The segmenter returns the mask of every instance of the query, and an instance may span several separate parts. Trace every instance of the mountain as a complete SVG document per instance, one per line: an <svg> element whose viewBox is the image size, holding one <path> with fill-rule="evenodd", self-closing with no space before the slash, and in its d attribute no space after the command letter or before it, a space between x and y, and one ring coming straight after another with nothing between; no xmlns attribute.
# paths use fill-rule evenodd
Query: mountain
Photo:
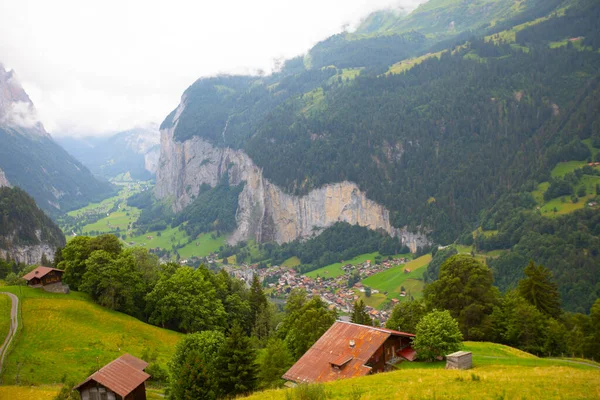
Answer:
<svg viewBox="0 0 600 400"><path fill-rule="evenodd" d="M236 224L229 243L247 240L282 243L313 237L341 221L387 232L414 250L432 243L448 244L460 239L471 244L481 227L488 233L474 241L478 248L508 252L495 269L506 290L521 278L524 258L535 256L562 278L560 285L567 309L586 311L598 293L600 279L598 231L586 226L583 240L576 239L577 223L590 217L581 208L593 214L599 174L590 162L600 159L600 118L596 112L600 95L600 27L600 3L591 0L537 1L493 1L431 0L407 16L385 13L368 17L357 32L337 35L318 44L305 56L287 61L281 71L268 76L221 76L199 79L186 90L179 105L161 124L161 153L154 194L159 201L193 221L208 220L191 216L192 211L207 213L194 200L210 198L207 191L218 191L224 179L231 186L244 185L237 195ZM576 204L564 238L546 220L551 216L536 217L551 199L557 204L561 201ZM559 262L547 252L536 252L532 244L544 242L569 255ZM449 18L454 21L454 32L446 27ZM212 218L217 226L222 218Z"/></svg>
<svg viewBox="0 0 600 400"><path fill-rule="evenodd" d="M38 208L34 200L25 192L18 188L0 187L0 213L2 220L0 227L0 258L4 259L8 257L12 260L27 264L41 263L42 255L46 255L49 259L53 258L57 247L63 247L66 243L64 235L60 229L43 211Z"/></svg>
<svg viewBox="0 0 600 400"><path fill-rule="evenodd" d="M137 128L127 131L121 132L109 137L86 137L82 138L66 137L60 137L56 139L67 151L78 159L96 175L106 178L112 178L118 175L128 173L135 179L145 180L150 178L155 174L160 150L160 136L157 125L146 128Z"/></svg>
<svg viewBox="0 0 600 400"><path fill-rule="evenodd" d="M18 81L13 71L7 71L0 64L0 144L0 167L5 178L14 186L19 186L32 196L43 210L53 216L86 204L91 201L98 200L113 192L110 183L97 181L88 170L59 146L45 130L38 118L34 105Z"/></svg>

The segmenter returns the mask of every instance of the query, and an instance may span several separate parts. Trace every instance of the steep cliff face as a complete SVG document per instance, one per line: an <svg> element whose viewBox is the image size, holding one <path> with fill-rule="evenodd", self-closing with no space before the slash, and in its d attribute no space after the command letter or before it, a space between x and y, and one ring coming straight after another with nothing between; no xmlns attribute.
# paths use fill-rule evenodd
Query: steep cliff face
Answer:
<svg viewBox="0 0 600 400"><path fill-rule="evenodd" d="M26 246L28 245L14 246L7 250L0 248L0 258L6 259L10 256L10 259L20 263L24 263L28 265L37 264L41 262L43 254L50 260L54 259L56 249L47 244L41 244L39 245L34 245Z"/></svg>
<svg viewBox="0 0 600 400"><path fill-rule="evenodd" d="M0 168L0 187L6 187L4 186L11 187L10 183L6 177L3 171Z"/></svg>
<svg viewBox="0 0 600 400"><path fill-rule="evenodd" d="M175 113L174 126L161 130L161 149L155 194L158 199L171 201L175 212L180 211L192 202L203 183L214 187L225 173L229 173L230 185L236 185L246 181L244 188L239 197L236 217L237 229L230 238L231 243L251 238L260 242L275 241L279 243L289 242L298 238L307 238L338 222L346 222L374 229L381 229L393 236L397 236L414 251L417 247L427 243L427 239L422 235L395 228L390 223L389 211L369 198L353 183L348 181L327 185L312 191L303 197L286 194L281 189L264 178L262 171L244 151L227 148L217 148L197 136L180 143L173 139L178 117L184 109L185 100Z"/></svg>

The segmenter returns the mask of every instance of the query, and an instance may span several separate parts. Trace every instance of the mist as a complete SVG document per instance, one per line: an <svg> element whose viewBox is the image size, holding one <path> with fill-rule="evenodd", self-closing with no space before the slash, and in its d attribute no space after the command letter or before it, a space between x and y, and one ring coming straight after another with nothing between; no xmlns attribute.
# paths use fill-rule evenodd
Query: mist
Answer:
<svg viewBox="0 0 600 400"><path fill-rule="evenodd" d="M50 2L37 0L0 3L0 62L13 69L34 103L40 120L53 136L79 136L104 135L151 123L160 123L177 104L183 91L198 78L222 73L246 74L272 70L276 60L287 59L304 53L319 41L345 29L353 29L370 12L386 8L412 10L425 0L348 0L342 3L331 0L288 2L265 0L253 1L191 2L179 0L168 2L130 0L125 2L113 0L96 3L67 0Z"/></svg>

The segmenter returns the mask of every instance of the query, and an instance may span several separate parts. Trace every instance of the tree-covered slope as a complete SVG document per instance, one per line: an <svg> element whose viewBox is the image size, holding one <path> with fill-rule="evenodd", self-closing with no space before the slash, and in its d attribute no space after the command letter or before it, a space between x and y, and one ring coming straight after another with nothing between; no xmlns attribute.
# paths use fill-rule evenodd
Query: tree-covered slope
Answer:
<svg viewBox="0 0 600 400"><path fill-rule="evenodd" d="M34 200L25 192L18 188L0 187L0 248L6 250L10 249L14 246L29 246L41 244L48 244L54 248L65 245L65 239L63 234L59 227L41 210L37 206Z"/></svg>

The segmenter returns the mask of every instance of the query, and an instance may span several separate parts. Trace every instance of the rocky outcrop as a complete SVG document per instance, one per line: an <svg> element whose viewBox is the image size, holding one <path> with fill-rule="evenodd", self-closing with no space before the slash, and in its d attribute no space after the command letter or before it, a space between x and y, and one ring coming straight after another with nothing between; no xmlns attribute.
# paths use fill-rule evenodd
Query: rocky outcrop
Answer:
<svg viewBox="0 0 600 400"><path fill-rule="evenodd" d="M231 243L253 238L259 242L275 241L279 243L289 242L298 238L307 238L338 222L356 224L376 230L381 229L399 238L413 250L428 242L424 235L393 227L390 222L389 210L371 200L352 182L342 182L326 185L310 192L304 196L289 195L263 177L262 171L244 151L227 148L218 148L198 137L181 142L174 141L174 130L185 103L183 100L174 117L173 127L161 130L161 150L155 190L157 199L171 201L174 212L181 211L197 197L201 184L207 184L214 187L227 172L230 184L235 185L246 182L239 198L236 216L237 228L230 238Z"/></svg>
<svg viewBox="0 0 600 400"><path fill-rule="evenodd" d="M0 168L0 187L6 187L4 186L11 187L10 183L6 177L3 171Z"/></svg>
<svg viewBox="0 0 600 400"><path fill-rule="evenodd" d="M155 175L157 170L160 156L160 146L157 145L144 154L144 165L146 170Z"/></svg>
<svg viewBox="0 0 600 400"><path fill-rule="evenodd" d="M40 245L24 246L13 246L9 249L4 249L0 248L0 258L5 259L8 257L12 260L29 265L41 263L42 255L44 255L50 260L54 259L55 252L55 248L47 244L38 244Z"/></svg>

